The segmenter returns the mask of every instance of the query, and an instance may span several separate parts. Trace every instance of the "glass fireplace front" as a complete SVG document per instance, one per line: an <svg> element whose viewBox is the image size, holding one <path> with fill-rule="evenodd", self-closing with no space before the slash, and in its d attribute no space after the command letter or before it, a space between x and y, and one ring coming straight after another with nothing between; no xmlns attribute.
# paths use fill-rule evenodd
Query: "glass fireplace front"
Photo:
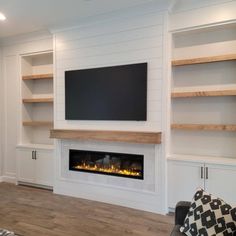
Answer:
<svg viewBox="0 0 236 236"><path fill-rule="evenodd" d="M75 171L86 172L109 175L124 177L139 179L143 179L144 159L144 155L130 154L119 153L103 152L94 151L78 150L74 150L70 149L69 152L69 170Z"/></svg>

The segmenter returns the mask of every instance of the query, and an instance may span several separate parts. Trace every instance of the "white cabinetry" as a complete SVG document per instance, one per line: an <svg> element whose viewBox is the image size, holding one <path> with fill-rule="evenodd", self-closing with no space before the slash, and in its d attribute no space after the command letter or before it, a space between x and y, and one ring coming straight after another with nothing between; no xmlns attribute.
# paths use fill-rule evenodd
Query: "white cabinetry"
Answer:
<svg viewBox="0 0 236 236"><path fill-rule="evenodd" d="M169 208L174 208L178 201L191 201L196 188L200 187L204 189L208 192L212 194L221 198L230 203L235 203L236 190L233 186L233 183L236 177L236 163L230 163L226 165L220 164L213 164L202 161L198 162L185 161L173 160L169 160L168 169L168 204Z"/></svg>
<svg viewBox="0 0 236 236"><path fill-rule="evenodd" d="M217 196L223 199L227 202L234 204L236 203L236 190L235 186L236 174L236 168L235 166L215 165L210 164L206 164L206 167L208 167L208 178L206 181L206 188L208 192L213 193Z"/></svg>
<svg viewBox="0 0 236 236"><path fill-rule="evenodd" d="M202 174L203 170L203 166L199 163L184 162L174 161L169 161L168 170L168 205L170 208L174 208L177 202L180 201L190 201L192 198L195 191L197 187L201 187L204 188L204 180Z"/></svg>
<svg viewBox="0 0 236 236"><path fill-rule="evenodd" d="M33 158L33 150L17 150L17 161L18 159L17 177L18 181L20 181L28 183L34 183L35 181L35 161Z"/></svg>
<svg viewBox="0 0 236 236"><path fill-rule="evenodd" d="M53 151L51 150L36 149L24 148L18 148L17 151L17 160L18 164L17 173L17 178L18 182L21 182L30 184L43 186L48 187L52 187L53 185Z"/></svg>

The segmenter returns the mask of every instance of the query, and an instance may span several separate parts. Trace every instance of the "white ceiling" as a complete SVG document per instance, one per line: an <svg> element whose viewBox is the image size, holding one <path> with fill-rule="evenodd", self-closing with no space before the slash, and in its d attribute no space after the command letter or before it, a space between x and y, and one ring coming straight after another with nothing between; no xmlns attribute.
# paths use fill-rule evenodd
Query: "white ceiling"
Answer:
<svg viewBox="0 0 236 236"><path fill-rule="evenodd" d="M46 30L54 27L67 26L76 22L78 23L86 18L93 16L120 10L142 4L146 4L152 2L163 4L167 2L166 0L0 0L0 11L6 15L7 19L6 21L0 23L0 38L18 35L37 31Z"/></svg>

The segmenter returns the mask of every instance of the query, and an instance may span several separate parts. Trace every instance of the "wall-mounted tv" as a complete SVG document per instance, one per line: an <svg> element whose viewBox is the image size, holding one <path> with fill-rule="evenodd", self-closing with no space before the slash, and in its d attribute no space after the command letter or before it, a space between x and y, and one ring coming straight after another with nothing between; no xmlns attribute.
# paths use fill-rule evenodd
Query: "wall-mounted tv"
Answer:
<svg viewBox="0 0 236 236"><path fill-rule="evenodd" d="M147 112L147 63L141 63L135 64L107 67L67 71L65 73L65 116L66 120L102 120L145 121Z"/></svg>

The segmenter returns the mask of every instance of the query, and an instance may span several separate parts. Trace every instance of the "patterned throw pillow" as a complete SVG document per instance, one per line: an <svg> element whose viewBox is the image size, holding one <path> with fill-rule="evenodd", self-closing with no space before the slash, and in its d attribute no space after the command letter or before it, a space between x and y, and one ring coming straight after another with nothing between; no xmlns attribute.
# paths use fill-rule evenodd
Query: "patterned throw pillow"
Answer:
<svg viewBox="0 0 236 236"><path fill-rule="evenodd" d="M0 236L16 236L14 233L4 229L0 229Z"/></svg>
<svg viewBox="0 0 236 236"><path fill-rule="evenodd" d="M222 200L212 195L207 193L202 189L198 189L194 196L193 200L191 204L190 209L185 219L184 224L179 230L189 236L232 236L236 234L236 207L233 207L226 203Z"/></svg>

